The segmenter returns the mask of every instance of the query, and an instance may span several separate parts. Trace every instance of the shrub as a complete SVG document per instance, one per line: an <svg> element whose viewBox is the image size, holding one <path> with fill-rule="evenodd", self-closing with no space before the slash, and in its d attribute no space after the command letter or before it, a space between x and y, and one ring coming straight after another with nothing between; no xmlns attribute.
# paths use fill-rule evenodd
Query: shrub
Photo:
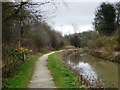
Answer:
<svg viewBox="0 0 120 90"><path fill-rule="evenodd" d="M28 59L28 55L33 52L31 51L33 50L29 50L26 48L20 47L22 48L16 49L12 49L11 52L12 56L13 55L15 59L20 60L24 61L23 62Z"/></svg>

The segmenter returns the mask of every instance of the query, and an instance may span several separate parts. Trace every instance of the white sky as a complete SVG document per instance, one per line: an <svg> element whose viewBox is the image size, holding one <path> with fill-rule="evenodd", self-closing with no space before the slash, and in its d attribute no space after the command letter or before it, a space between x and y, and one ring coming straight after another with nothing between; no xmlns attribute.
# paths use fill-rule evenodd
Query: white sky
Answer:
<svg viewBox="0 0 120 90"><path fill-rule="evenodd" d="M60 31L63 35L68 34L72 34L76 32L78 33L81 32L89 30L93 30L92 22L93 22L95 8L98 6L98 3L94 2L67 2L66 5L67 3L67 7L66 7L63 5L62 4L58 10L58 14L51 20L55 23L54 24L53 26L55 30ZM78 30L75 30L76 29Z"/></svg>
<svg viewBox="0 0 120 90"><path fill-rule="evenodd" d="M54 29L62 33L62 35L68 34L66 35L72 34L76 32L76 33L80 33L84 31L93 30L91 25L87 25L79 26L78 25L77 30L74 30L73 26L71 25L65 25L61 26L55 26Z"/></svg>

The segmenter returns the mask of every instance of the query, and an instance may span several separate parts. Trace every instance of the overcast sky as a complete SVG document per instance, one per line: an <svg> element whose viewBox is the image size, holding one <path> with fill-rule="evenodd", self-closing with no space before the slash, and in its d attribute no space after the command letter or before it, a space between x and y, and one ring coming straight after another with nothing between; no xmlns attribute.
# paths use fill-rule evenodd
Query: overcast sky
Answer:
<svg viewBox="0 0 120 90"><path fill-rule="evenodd" d="M100 3L92 2L66 2L67 6L67 8L64 4L59 6L58 10L58 14L51 20L54 22L53 28L54 26L54 29L59 31L62 32L63 36L65 34L71 34L77 32L77 33L82 32L88 30L93 30L92 21L93 23L94 13L96 8L99 4Z"/></svg>
<svg viewBox="0 0 120 90"><path fill-rule="evenodd" d="M56 30L61 32L63 34L61 35L70 34L77 32L77 33L90 30L94 30L92 23L94 20L94 16L96 8L101 4L99 3L105 2L109 2L114 3L120 0L89 0L89 3L88 0L56 0L52 0L53 1L54 1L55 5L51 4L47 4L42 6L41 8L43 11L47 10L47 12L43 13L47 18L48 16L47 22ZM46 0L31 0L35 2L45 1ZM54 11L55 6L58 8L56 9L55 10L57 10L58 11L53 14ZM65 3L64 5L62 1L66 2ZM49 0L46 1L52 1L51 0ZM50 16L55 16L53 17Z"/></svg>
<svg viewBox="0 0 120 90"><path fill-rule="evenodd" d="M96 0L89 0L89 2L88 2L84 0L86 2L81 2L81 0L75 0L74 2L72 1L73 2L69 2L67 1L65 6L61 1L61 3L56 2L57 9L57 13L56 13L54 18L50 18L47 20L50 25L56 30L62 32L62 35L69 34L71 34L77 32L77 33L90 30L94 30L92 23L94 20L94 14L96 9L100 4L102 2L96 2L99 0L94 1ZM103 0L101 1L105 1L113 3L118 0ZM91 1L93 2L90 2ZM50 10L50 7L49 8Z"/></svg>

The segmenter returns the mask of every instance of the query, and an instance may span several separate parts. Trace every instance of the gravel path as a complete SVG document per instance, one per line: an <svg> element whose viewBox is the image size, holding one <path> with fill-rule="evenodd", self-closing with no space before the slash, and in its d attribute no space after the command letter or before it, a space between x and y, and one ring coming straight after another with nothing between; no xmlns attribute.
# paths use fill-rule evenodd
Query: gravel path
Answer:
<svg viewBox="0 0 120 90"><path fill-rule="evenodd" d="M46 54L39 58L39 59L35 64L35 68L34 73L31 80L30 81L30 85L29 83L28 88L56 88L54 84L53 79L49 70L48 71L47 63L47 59L49 55L54 53L56 52L53 52ZM56 51L59 52L61 51Z"/></svg>
<svg viewBox="0 0 120 90"><path fill-rule="evenodd" d="M53 80L53 79L49 70L48 71L47 62L48 55L52 54L53 53L55 53L53 52L51 53L50 53L46 54L39 58L40 59L36 62L35 66L35 70L31 80L30 79L30 83L28 87L29 88L55 88L55 86Z"/></svg>

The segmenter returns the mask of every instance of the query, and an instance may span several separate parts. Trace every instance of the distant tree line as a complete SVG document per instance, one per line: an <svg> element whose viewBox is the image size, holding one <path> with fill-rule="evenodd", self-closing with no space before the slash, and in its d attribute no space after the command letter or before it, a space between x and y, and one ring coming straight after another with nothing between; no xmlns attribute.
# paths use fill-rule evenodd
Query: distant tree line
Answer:
<svg viewBox="0 0 120 90"><path fill-rule="evenodd" d="M104 46L104 45L101 40L99 40L97 41L97 38L106 36L111 36L115 35L119 36L120 32L120 2L114 3L115 4L108 3L102 2L104 3L101 3L99 7L98 6L95 12L95 16L93 24L94 28L94 31L82 32L84 33L78 33L78 34L76 33L72 35L66 35L64 38L65 45L66 44L70 44L76 47L90 47L94 48L96 46L100 47ZM119 38L118 41L120 41L120 38L118 37ZM97 42L95 42L96 40Z"/></svg>

